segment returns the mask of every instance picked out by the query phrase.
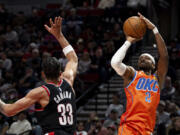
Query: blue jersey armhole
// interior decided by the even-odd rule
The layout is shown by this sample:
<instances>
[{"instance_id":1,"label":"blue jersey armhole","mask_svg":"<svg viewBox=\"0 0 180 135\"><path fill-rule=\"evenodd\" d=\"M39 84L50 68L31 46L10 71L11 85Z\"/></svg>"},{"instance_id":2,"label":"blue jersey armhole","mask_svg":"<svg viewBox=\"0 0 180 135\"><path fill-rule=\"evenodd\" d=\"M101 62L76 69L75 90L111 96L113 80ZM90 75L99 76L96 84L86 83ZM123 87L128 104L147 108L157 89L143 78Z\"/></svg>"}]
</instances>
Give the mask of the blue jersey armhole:
<instances>
[{"instance_id":1,"label":"blue jersey armhole","mask_svg":"<svg viewBox=\"0 0 180 135\"><path fill-rule=\"evenodd\" d=\"M128 85L126 88L127 88L131 85L134 80L135 80L136 76L137 72L136 74L137 71L135 71L135 74L132 80Z\"/></svg>"}]
</instances>

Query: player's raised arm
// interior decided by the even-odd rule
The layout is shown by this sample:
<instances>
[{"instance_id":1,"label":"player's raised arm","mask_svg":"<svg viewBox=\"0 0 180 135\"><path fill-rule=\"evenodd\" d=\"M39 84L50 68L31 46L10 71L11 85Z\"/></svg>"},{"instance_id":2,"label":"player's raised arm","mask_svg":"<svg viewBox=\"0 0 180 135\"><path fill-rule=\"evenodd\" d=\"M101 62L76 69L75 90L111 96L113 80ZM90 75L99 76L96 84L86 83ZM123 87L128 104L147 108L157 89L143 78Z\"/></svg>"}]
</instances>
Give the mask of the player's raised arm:
<instances>
[{"instance_id":1,"label":"player's raised arm","mask_svg":"<svg viewBox=\"0 0 180 135\"><path fill-rule=\"evenodd\" d=\"M133 67L129 66L127 66L123 63L122 62L125 56L128 49L131 45L133 43L139 40L139 39L134 38L129 36L127 36L126 39L125 43L121 46L113 56L111 60L111 65L112 67L116 72L118 74L124 78L124 83L125 87L130 83L133 78L135 74L135 71Z\"/></svg>"},{"instance_id":2,"label":"player's raised arm","mask_svg":"<svg viewBox=\"0 0 180 135\"><path fill-rule=\"evenodd\" d=\"M76 75L78 63L78 59L76 54L74 50L67 40L66 39L63 34L61 29L62 27L62 18L60 17L55 17L54 22L53 22L51 18L50 21L50 27L46 25L44 25L47 31L51 33L51 34L55 36L56 40L57 39L61 46L63 50L64 55L65 55L68 60L68 64L67 62L65 69L63 73L63 77L72 85L73 85L74 79Z\"/></svg>"},{"instance_id":3,"label":"player's raised arm","mask_svg":"<svg viewBox=\"0 0 180 135\"><path fill-rule=\"evenodd\" d=\"M21 111L22 111L28 108L34 104L35 103L39 101L42 97L47 95L47 94L42 87L37 87L39 88L36 88L32 90L24 97L15 102L16 103L10 104L8 104L4 103L0 98L0 112L7 116L11 116L15 115Z\"/></svg>"},{"instance_id":4,"label":"player's raised arm","mask_svg":"<svg viewBox=\"0 0 180 135\"><path fill-rule=\"evenodd\" d=\"M165 78L166 72L167 74L168 66L168 52L164 41L162 37L158 31L157 27L151 22L149 20L139 13L137 14L141 17L140 18L144 20L148 28L153 31L154 34L156 39L158 50L159 55L159 59L157 67L157 74L158 76L160 89L161 89Z\"/></svg>"}]
</instances>

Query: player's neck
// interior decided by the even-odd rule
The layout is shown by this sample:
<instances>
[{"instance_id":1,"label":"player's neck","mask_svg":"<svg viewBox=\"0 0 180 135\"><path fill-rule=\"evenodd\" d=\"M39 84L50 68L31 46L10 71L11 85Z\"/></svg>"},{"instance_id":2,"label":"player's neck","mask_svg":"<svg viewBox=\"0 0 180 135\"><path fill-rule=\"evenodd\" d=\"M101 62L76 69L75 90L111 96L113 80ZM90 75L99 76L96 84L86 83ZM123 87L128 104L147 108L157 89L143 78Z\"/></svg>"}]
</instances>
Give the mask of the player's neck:
<instances>
[{"instance_id":1,"label":"player's neck","mask_svg":"<svg viewBox=\"0 0 180 135\"><path fill-rule=\"evenodd\" d=\"M150 71L142 71L147 75L151 75L153 73Z\"/></svg>"},{"instance_id":2,"label":"player's neck","mask_svg":"<svg viewBox=\"0 0 180 135\"><path fill-rule=\"evenodd\" d=\"M52 83L56 85L58 85L60 81L59 78L55 80L46 79L46 83Z\"/></svg>"}]
</instances>

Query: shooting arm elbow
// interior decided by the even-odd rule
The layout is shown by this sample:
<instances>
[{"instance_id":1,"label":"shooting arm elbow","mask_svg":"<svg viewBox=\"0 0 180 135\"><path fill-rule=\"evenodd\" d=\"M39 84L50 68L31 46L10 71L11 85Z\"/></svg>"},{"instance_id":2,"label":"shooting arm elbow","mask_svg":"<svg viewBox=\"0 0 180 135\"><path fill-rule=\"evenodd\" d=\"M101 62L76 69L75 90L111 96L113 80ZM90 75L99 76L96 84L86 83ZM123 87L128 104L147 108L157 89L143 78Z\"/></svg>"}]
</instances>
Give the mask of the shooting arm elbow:
<instances>
[{"instance_id":1,"label":"shooting arm elbow","mask_svg":"<svg viewBox=\"0 0 180 135\"><path fill-rule=\"evenodd\" d=\"M125 73L126 69L126 65L124 63L111 60L111 65L114 70L121 76Z\"/></svg>"},{"instance_id":2,"label":"shooting arm elbow","mask_svg":"<svg viewBox=\"0 0 180 135\"><path fill-rule=\"evenodd\" d=\"M111 62L111 63L112 68L115 68L118 64L119 62L114 58L116 57L112 57Z\"/></svg>"}]
</instances>

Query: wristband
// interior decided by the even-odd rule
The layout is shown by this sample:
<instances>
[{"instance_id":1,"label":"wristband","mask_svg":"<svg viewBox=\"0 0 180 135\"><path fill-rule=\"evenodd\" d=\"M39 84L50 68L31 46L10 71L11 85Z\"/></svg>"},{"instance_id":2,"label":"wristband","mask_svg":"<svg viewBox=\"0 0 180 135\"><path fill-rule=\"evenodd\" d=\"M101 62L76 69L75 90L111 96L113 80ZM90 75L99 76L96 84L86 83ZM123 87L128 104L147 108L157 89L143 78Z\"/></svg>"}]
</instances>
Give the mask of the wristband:
<instances>
[{"instance_id":1,"label":"wristband","mask_svg":"<svg viewBox=\"0 0 180 135\"><path fill-rule=\"evenodd\" d=\"M64 49L63 47L63 52L65 56L69 53L69 52L74 51L74 50L71 45L66 46Z\"/></svg>"},{"instance_id":2,"label":"wristband","mask_svg":"<svg viewBox=\"0 0 180 135\"><path fill-rule=\"evenodd\" d=\"M158 30L156 26L154 29L153 27L153 33L156 34L160 32Z\"/></svg>"}]
</instances>

